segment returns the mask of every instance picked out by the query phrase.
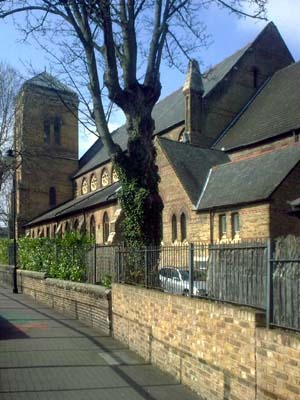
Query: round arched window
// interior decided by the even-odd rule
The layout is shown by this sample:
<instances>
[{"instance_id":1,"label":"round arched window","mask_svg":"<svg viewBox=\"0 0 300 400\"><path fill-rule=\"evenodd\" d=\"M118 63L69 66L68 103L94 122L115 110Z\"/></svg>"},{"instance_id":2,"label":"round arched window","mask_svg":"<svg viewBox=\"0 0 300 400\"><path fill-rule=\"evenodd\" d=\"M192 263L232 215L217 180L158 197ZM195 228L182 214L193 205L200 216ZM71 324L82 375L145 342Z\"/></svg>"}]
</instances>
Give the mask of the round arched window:
<instances>
[{"instance_id":1,"label":"round arched window","mask_svg":"<svg viewBox=\"0 0 300 400\"><path fill-rule=\"evenodd\" d=\"M97 188L97 178L95 174L93 174L90 181L90 189L91 191L95 191Z\"/></svg>"},{"instance_id":2,"label":"round arched window","mask_svg":"<svg viewBox=\"0 0 300 400\"><path fill-rule=\"evenodd\" d=\"M95 238L96 234L96 229L95 218L93 214L90 219L90 238L93 239Z\"/></svg>"},{"instance_id":3,"label":"round arched window","mask_svg":"<svg viewBox=\"0 0 300 400\"><path fill-rule=\"evenodd\" d=\"M112 182L114 183L120 180L119 179L117 172L115 168L113 168L112 173Z\"/></svg>"},{"instance_id":4,"label":"round arched window","mask_svg":"<svg viewBox=\"0 0 300 400\"><path fill-rule=\"evenodd\" d=\"M81 190L82 194L86 194L88 191L88 184L86 179L84 178L82 182Z\"/></svg>"},{"instance_id":5,"label":"round arched window","mask_svg":"<svg viewBox=\"0 0 300 400\"><path fill-rule=\"evenodd\" d=\"M110 231L109 222L109 218L107 212L105 212L103 216L103 241L105 244L108 240Z\"/></svg>"},{"instance_id":6,"label":"round arched window","mask_svg":"<svg viewBox=\"0 0 300 400\"><path fill-rule=\"evenodd\" d=\"M108 172L106 168L104 168L101 175L101 183L103 187L108 185L109 183L109 177Z\"/></svg>"}]
</instances>

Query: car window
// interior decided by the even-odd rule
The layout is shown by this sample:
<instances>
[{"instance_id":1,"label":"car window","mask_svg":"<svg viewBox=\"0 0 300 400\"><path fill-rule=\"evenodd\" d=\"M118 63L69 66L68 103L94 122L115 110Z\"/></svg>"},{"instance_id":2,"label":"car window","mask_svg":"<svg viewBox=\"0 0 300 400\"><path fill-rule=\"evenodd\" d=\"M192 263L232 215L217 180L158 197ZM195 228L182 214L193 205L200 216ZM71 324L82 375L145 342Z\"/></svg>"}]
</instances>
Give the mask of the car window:
<instances>
[{"instance_id":1,"label":"car window","mask_svg":"<svg viewBox=\"0 0 300 400\"><path fill-rule=\"evenodd\" d=\"M173 269L172 272L172 276L170 277L174 278L178 278L179 280L179 272L177 270Z\"/></svg>"}]
</instances>

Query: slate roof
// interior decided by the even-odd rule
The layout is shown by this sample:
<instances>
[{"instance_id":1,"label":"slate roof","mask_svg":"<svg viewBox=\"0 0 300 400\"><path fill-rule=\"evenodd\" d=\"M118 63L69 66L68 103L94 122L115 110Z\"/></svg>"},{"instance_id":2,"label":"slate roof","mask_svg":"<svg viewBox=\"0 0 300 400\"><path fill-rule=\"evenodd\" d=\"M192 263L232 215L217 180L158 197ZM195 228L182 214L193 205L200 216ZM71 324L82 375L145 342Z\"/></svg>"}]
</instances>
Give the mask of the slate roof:
<instances>
[{"instance_id":1,"label":"slate roof","mask_svg":"<svg viewBox=\"0 0 300 400\"><path fill-rule=\"evenodd\" d=\"M179 89L157 103L154 108L152 115L155 121L155 133L159 134L171 127L172 127L184 122L185 116L184 96L182 92L182 86ZM204 96L208 96L209 94L225 76L245 53L252 43L251 43L224 60L208 71L203 76ZM83 174L109 160L108 152L104 147L100 138L94 144L81 158L79 162L79 169L74 176L75 178ZM123 125L111 134L124 151L126 149L127 141L127 135L125 125Z\"/></svg>"},{"instance_id":2,"label":"slate roof","mask_svg":"<svg viewBox=\"0 0 300 400\"><path fill-rule=\"evenodd\" d=\"M54 90L58 90L66 93L71 94L77 97L77 94L67 86L58 80L58 79L46 72L43 72L26 81L23 85L31 85L49 89Z\"/></svg>"},{"instance_id":3,"label":"slate roof","mask_svg":"<svg viewBox=\"0 0 300 400\"><path fill-rule=\"evenodd\" d=\"M53 209L34 219L24 226L30 226L50 220L57 219L63 217L72 213L80 212L91 207L96 206L110 202L115 200L117 192L121 183L117 182L103 189L98 190L76 198L69 201Z\"/></svg>"},{"instance_id":4,"label":"slate roof","mask_svg":"<svg viewBox=\"0 0 300 400\"><path fill-rule=\"evenodd\" d=\"M263 89L253 100L235 123L231 126L217 143L215 147L219 149L224 148L227 150L265 140L284 133L300 128L300 62L297 62L275 73Z\"/></svg>"},{"instance_id":5,"label":"slate roof","mask_svg":"<svg viewBox=\"0 0 300 400\"><path fill-rule=\"evenodd\" d=\"M189 144L182 143L163 138L159 138L158 140L164 152L175 171L183 186L194 205L196 204L207 177L208 172L213 166L225 163L229 161L229 157L224 152L193 146Z\"/></svg>"},{"instance_id":6,"label":"slate roof","mask_svg":"<svg viewBox=\"0 0 300 400\"><path fill-rule=\"evenodd\" d=\"M270 152L263 155L239 161L240 162L232 162L215 167L212 169L204 190L200 197L197 206L197 210L207 210L207 209L257 201L265 200L269 198L275 189L279 186L282 181L300 160L300 146L291 146L284 149Z\"/></svg>"}]
</instances>

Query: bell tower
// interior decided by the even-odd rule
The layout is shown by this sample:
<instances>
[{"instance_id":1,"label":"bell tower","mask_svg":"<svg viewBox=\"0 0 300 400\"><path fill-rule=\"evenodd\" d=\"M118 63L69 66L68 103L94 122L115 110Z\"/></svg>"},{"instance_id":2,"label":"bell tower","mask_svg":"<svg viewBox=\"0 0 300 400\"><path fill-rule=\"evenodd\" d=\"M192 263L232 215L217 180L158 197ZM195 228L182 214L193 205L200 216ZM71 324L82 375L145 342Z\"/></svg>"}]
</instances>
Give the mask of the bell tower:
<instances>
[{"instance_id":1,"label":"bell tower","mask_svg":"<svg viewBox=\"0 0 300 400\"><path fill-rule=\"evenodd\" d=\"M17 235L21 236L24 231L23 226L32 219L52 208L72 198L73 190L71 178L78 167L78 96L70 89L48 73L44 72L25 82L16 99L15 108L15 145L17 162L16 163L16 199Z\"/></svg>"}]
</instances>

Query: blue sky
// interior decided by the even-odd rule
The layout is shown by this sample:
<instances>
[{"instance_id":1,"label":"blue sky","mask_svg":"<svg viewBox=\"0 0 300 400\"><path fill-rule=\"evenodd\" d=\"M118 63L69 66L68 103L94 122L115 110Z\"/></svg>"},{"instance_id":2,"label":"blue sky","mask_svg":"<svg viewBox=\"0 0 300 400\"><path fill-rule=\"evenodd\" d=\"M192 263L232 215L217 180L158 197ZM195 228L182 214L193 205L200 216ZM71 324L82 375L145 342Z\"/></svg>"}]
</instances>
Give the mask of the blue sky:
<instances>
[{"instance_id":1,"label":"blue sky","mask_svg":"<svg viewBox=\"0 0 300 400\"><path fill-rule=\"evenodd\" d=\"M230 14L226 11L215 8L210 8L203 13L203 20L207 27L207 32L212 35L212 43L208 49L202 49L199 53L197 57L201 64L201 68L205 69L219 62L254 39L255 37L266 24L266 21L258 21L251 19L238 18ZM42 72L44 69L51 70L48 58L34 41L25 43L21 41L21 35L14 26L12 19L5 21L0 21L0 60L8 63L20 71L25 77L29 77L30 65L34 71ZM269 0L268 11L268 20L275 23L287 45L297 62L300 57L300 26L299 22L300 8L300 1L296 0ZM177 70L163 66L161 72L161 78L163 87L162 92L162 97L166 96L183 84L184 79L184 75ZM95 139L95 135L88 135L81 129L80 140L80 156L86 151ZM111 131L119 126L123 119L122 114L117 112L112 115L110 125ZM20 23L22 17L18 17Z\"/></svg>"}]
</instances>

